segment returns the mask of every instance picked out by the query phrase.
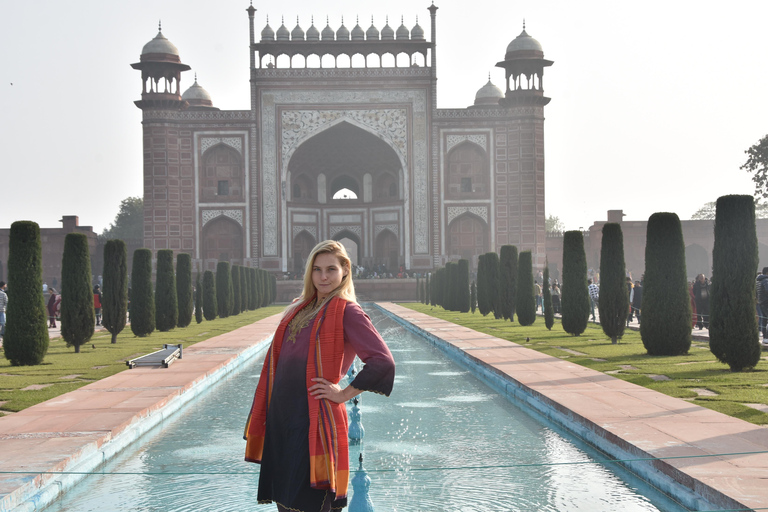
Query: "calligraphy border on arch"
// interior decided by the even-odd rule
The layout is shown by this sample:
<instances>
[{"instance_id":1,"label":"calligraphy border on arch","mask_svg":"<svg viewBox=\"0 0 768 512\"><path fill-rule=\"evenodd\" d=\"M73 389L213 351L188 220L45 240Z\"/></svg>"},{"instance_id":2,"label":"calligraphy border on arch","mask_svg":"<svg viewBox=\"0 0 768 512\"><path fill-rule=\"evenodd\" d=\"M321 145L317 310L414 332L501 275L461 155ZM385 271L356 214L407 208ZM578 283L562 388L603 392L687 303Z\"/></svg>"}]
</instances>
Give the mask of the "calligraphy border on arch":
<instances>
[{"instance_id":1,"label":"calligraphy border on arch","mask_svg":"<svg viewBox=\"0 0 768 512\"><path fill-rule=\"evenodd\" d=\"M459 206L455 207L448 207L447 218L447 226L457 217L465 213L472 213L476 215L488 223L488 206Z\"/></svg>"}]
</instances>

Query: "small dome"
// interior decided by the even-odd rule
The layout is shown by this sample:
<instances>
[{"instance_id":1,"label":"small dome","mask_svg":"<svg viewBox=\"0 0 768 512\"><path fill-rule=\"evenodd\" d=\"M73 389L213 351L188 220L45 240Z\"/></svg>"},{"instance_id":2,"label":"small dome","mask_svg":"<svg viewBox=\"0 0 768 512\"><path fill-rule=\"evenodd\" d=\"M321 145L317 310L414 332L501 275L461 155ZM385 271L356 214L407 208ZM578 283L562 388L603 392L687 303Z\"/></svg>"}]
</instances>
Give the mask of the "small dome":
<instances>
[{"instance_id":1,"label":"small dome","mask_svg":"<svg viewBox=\"0 0 768 512\"><path fill-rule=\"evenodd\" d=\"M393 29L388 25L388 19L387 22L381 31L381 39L384 40L394 40L395 38L395 33Z\"/></svg>"},{"instance_id":2,"label":"small dome","mask_svg":"<svg viewBox=\"0 0 768 512\"><path fill-rule=\"evenodd\" d=\"M284 22L278 29L276 33L276 37L277 41L289 41L290 39L290 33L286 26L285 27Z\"/></svg>"},{"instance_id":3,"label":"small dome","mask_svg":"<svg viewBox=\"0 0 768 512\"><path fill-rule=\"evenodd\" d=\"M373 17L371 26L367 29L366 34L367 41L368 40L378 40L379 38L379 32L377 28L375 26L373 22Z\"/></svg>"},{"instance_id":4,"label":"small dome","mask_svg":"<svg viewBox=\"0 0 768 512\"><path fill-rule=\"evenodd\" d=\"M319 41L320 39L320 33L318 29L314 26L313 21L312 24L306 33L306 40L309 41Z\"/></svg>"},{"instance_id":5,"label":"small dome","mask_svg":"<svg viewBox=\"0 0 768 512\"><path fill-rule=\"evenodd\" d=\"M501 90L491 82L490 77L488 81L476 94L474 105L479 105L498 106L499 102L504 96Z\"/></svg>"},{"instance_id":6,"label":"small dome","mask_svg":"<svg viewBox=\"0 0 768 512\"><path fill-rule=\"evenodd\" d=\"M322 31L322 40L325 41L333 41L335 38L335 33L333 29L329 26L328 21L326 26Z\"/></svg>"},{"instance_id":7,"label":"small dome","mask_svg":"<svg viewBox=\"0 0 768 512\"><path fill-rule=\"evenodd\" d=\"M146 44L144 46L140 55L155 54L167 54L179 56L179 51L168 39L164 37L161 31L159 31L155 38Z\"/></svg>"},{"instance_id":8,"label":"small dome","mask_svg":"<svg viewBox=\"0 0 768 512\"><path fill-rule=\"evenodd\" d=\"M523 29L520 35L509 44L507 48L507 54L518 51L534 51L543 52L542 46L537 40L533 38Z\"/></svg>"},{"instance_id":9,"label":"small dome","mask_svg":"<svg viewBox=\"0 0 768 512\"><path fill-rule=\"evenodd\" d=\"M189 103L190 107L201 106L209 107L213 106L212 99L210 95L203 87L198 84L196 76L194 84L183 93L182 99Z\"/></svg>"},{"instance_id":10,"label":"small dome","mask_svg":"<svg viewBox=\"0 0 768 512\"><path fill-rule=\"evenodd\" d=\"M424 35L424 31L422 27L420 26L418 22L418 18L417 17L416 24L411 30L411 38L414 40L423 40L425 39Z\"/></svg>"},{"instance_id":11,"label":"small dome","mask_svg":"<svg viewBox=\"0 0 768 512\"><path fill-rule=\"evenodd\" d=\"M359 21L352 30L351 35L351 39L354 41L361 41L365 39L365 33L361 27L360 28Z\"/></svg>"},{"instance_id":12,"label":"small dome","mask_svg":"<svg viewBox=\"0 0 768 512\"><path fill-rule=\"evenodd\" d=\"M336 40L339 41L348 41L350 38L350 33L348 29L345 27L342 17L342 23L338 30L336 32Z\"/></svg>"},{"instance_id":13,"label":"small dome","mask_svg":"<svg viewBox=\"0 0 768 512\"><path fill-rule=\"evenodd\" d=\"M298 17L297 18L297 24L291 32L291 40L297 41L302 40L304 40L304 34L305 36L303 29L300 27Z\"/></svg>"},{"instance_id":14,"label":"small dome","mask_svg":"<svg viewBox=\"0 0 768 512\"><path fill-rule=\"evenodd\" d=\"M264 28L261 33L261 40L264 41L274 41L275 39L275 33L274 31L270 26L267 19L267 24Z\"/></svg>"},{"instance_id":15,"label":"small dome","mask_svg":"<svg viewBox=\"0 0 768 512\"><path fill-rule=\"evenodd\" d=\"M398 40L405 39L409 39L410 32L404 24L402 18L401 19L401 24L396 33L396 39Z\"/></svg>"}]
</instances>

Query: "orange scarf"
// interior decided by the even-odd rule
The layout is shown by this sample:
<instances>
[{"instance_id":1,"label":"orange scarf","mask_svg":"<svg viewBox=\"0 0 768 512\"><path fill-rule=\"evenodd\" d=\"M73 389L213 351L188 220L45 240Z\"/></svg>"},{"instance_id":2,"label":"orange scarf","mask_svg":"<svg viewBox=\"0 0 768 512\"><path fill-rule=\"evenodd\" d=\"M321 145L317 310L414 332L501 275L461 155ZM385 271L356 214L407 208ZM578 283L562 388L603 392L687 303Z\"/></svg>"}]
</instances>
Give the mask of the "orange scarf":
<instances>
[{"instance_id":1,"label":"orange scarf","mask_svg":"<svg viewBox=\"0 0 768 512\"><path fill-rule=\"evenodd\" d=\"M310 484L312 488L329 490L334 493L337 500L346 498L349 478L348 431L346 407L344 403L335 403L326 399L318 400L308 394L309 418ZM311 331L306 373L307 389L315 383L311 379L321 377L337 384L343 376L344 342L343 319L347 301L335 296L317 315ZM245 461L260 463L263 452L266 422L278 360L287 327L292 318L315 297L313 297L282 320L275 334L264 363L251 410L246 425L244 437L246 442Z\"/></svg>"}]
</instances>

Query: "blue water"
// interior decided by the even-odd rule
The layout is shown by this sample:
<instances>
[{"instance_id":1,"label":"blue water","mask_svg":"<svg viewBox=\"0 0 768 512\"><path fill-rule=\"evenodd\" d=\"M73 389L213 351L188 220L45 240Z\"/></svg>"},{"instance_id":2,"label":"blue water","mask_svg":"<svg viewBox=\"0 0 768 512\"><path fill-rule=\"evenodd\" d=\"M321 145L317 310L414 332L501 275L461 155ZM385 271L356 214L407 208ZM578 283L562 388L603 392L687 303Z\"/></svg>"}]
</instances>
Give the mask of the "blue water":
<instances>
[{"instance_id":1,"label":"blue water","mask_svg":"<svg viewBox=\"0 0 768 512\"><path fill-rule=\"evenodd\" d=\"M371 482L370 497L377 511L453 511L458 512L529 511L683 511L687 510L622 469L598 464L548 465L543 464L600 460L606 457L535 418L494 392L423 339L413 335L375 309L368 312L391 349L398 365L395 388L390 398L368 393L362 395L361 407L365 436L362 451ZM242 430L261 368L263 353L198 400L148 434L142 444L104 465L103 474L91 476L49 508L49 512L161 511L166 512L274 511L276 506L255 504L258 465L243 462ZM218 472L230 474L170 475L175 472ZM357 449L350 450L351 468L357 468ZM493 466L485 469L465 469L469 466ZM398 469L394 472L376 472L387 469Z\"/></svg>"}]
</instances>

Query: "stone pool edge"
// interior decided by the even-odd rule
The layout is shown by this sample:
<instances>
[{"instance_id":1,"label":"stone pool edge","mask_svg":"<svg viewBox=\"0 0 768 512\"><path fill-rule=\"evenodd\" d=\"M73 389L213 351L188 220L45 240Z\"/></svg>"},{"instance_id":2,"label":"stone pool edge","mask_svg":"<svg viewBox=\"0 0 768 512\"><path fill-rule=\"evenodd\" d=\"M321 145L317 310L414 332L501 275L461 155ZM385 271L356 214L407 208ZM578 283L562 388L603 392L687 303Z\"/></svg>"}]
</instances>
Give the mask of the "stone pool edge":
<instances>
[{"instance_id":1,"label":"stone pool edge","mask_svg":"<svg viewBox=\"0 0 768 512\"><path fill-rule=\"evenodd\" d=\"M153 428L183 409L185 405L207 391L225 377L245 364L267 347L272 337L271 333L263 336L225 361L206 371L187 385L171 392L168 397L161 399L136 414L127 424L105 432L97 439L88 441L68 457L52 465L46 471L84 473L63 475L39 473L30 473L23 484L0 498L0 512L28 512L39 511L49 506L100 466L115 457L123 450ZM186 359L197 350L204 349L206 343L215 339L216 337L196 344L185 352ZM274 318L280 315L275 315L259 321L274 322ZM181 361L168 368L179 368ZM115 375L120 375L127 371L139 372L135 370L126 370ZM236 333L239 329L230 332Z\"/></svg>"},{"instance_id":2,"label":"stone pool edge","mask_svg":"<svg viewBox=\"0 0 768 512\"><path fill-rule=\"evenodd\" d=\"M712 486L688 474L666 461L658 459L653 454L613 433L583 415L573 411L566 406L521 382L502 370L458 347L434 333L418 326L379 303L374 303L377 309L410 331L424 338L455 362L468 369L477 377L503 396L516 402L524 404L559 427L618 460L635 459L655 459L648 461L634 461L621 464L628 470L637 475L676 500L691 510L710 510L718 508L729 510L752 510L752 508ZM410 315L419 313L403 307ZM552 361L561 361L557 358L538 353L544 357L552 357ZM513 342L504 341L530 351ZM435 318L450 325L455 324Z\"/></svg>"}]
</instances>

